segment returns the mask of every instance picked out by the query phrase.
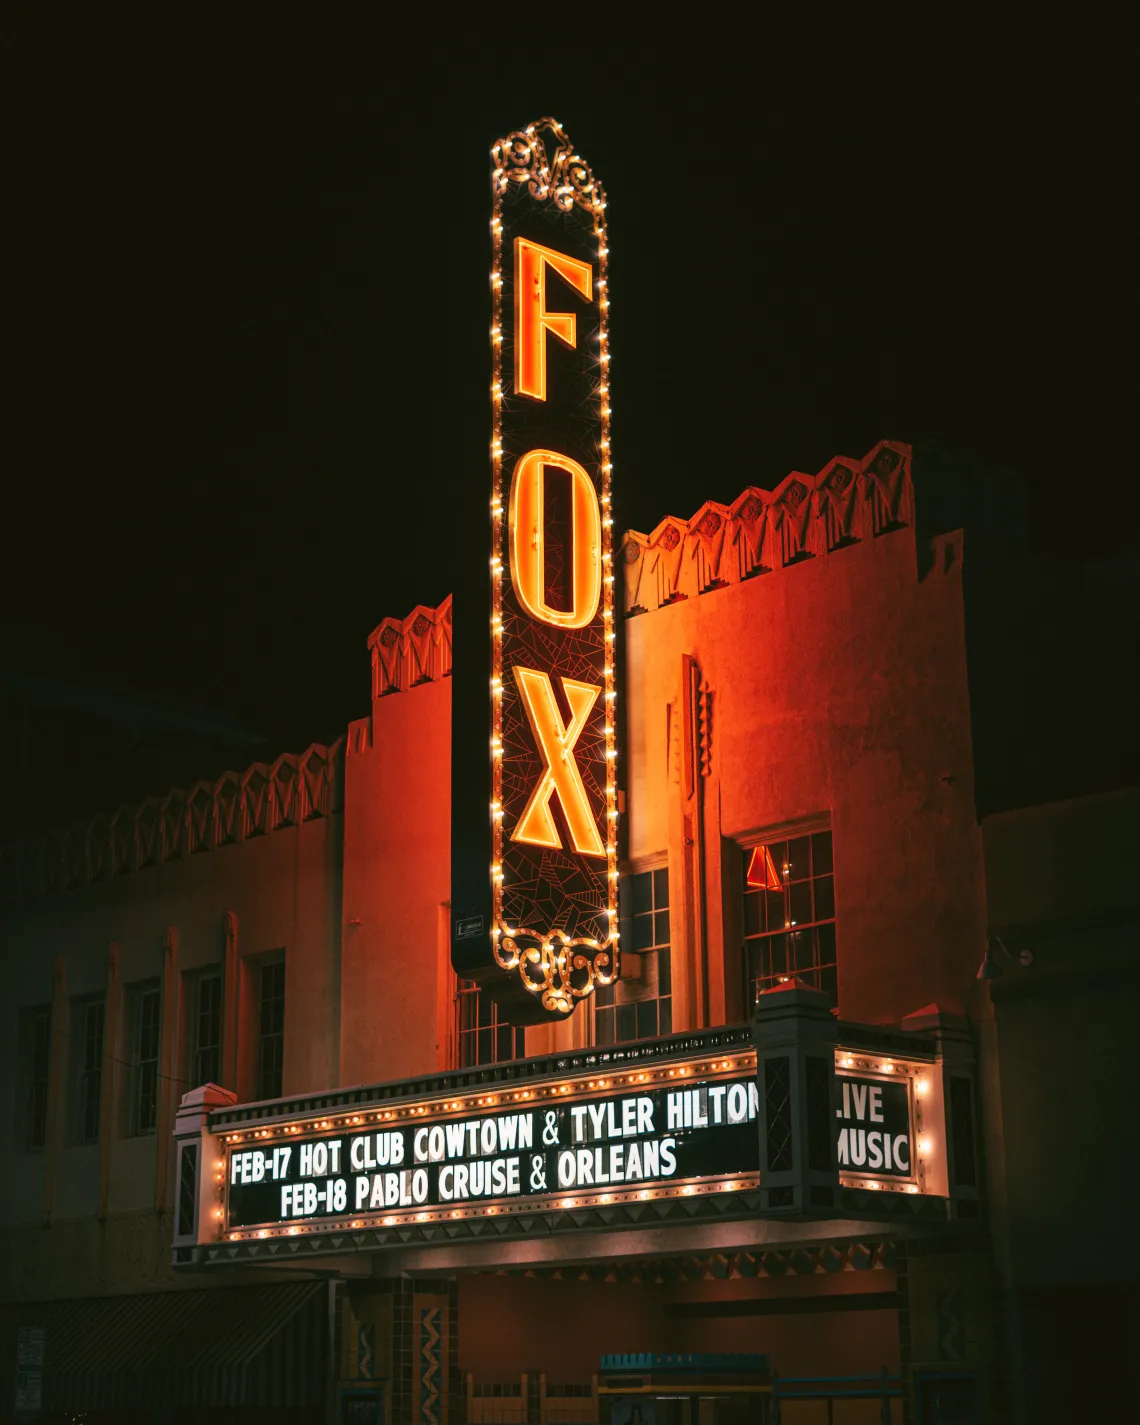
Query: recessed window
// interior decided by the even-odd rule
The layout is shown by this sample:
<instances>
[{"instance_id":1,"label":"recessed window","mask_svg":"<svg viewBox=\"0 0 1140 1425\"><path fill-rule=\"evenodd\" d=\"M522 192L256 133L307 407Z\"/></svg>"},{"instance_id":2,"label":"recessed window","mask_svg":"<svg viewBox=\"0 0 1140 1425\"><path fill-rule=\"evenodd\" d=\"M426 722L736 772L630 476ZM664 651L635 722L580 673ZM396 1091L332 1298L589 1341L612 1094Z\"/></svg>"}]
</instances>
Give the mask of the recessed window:
<instances>
[{"instance_id":1,"label":"recessed window","mask_svg":"<svg viewBox=\"0 0 1140 1425\"><path fill-rule=\"evenodd\" d=\"M104 1025L104 1002L102 997L76 1001L76 1048L77 1070L76 1131L79 1142L86 1144L98 1142L100 1130Z\"/></svg>"},{"instance_id":2,"label":"recessed window","mask_svg":"<svg viewBox=\"0 0 1140 1425\"><path fill-rule=\"evenodd\" d=\"M627 968L636 967L636 975L625 974L611 986L599 986L594 993L594 1035L597 1046L667 1035L672 1033L669 888L667 866L623 876L619 884L619 910L620 946Z\"/></svg>"},{"instance_id":3,"label":"recessed window","mask_svg":"<svg viewBox=\"0 0 1140 1425\"><path fill-rule=\"evenodd\" d=\"M768 842L746 850L746 872L744 892L744 957L747 995L746 1004L753 1005L757 994L796 977L837 999L837 967L835 905L831 830L823 830Z\"/></svg>"},{"instance_id":4,"label":"recessed window","mask_svg":"<svg viewBox=\"0 0 1140 1425\"><path fill-rule=\"evenodd\" d=\"M191 1011L192 1083L196 1087L209 1083L219 1084L221 1077L222 1041L222 977L220 973L208 973L198 976L193 982Z\"/></svg>"},{"instance_id":5,"label":"recessed window","mask_svg":"<svg viewBox=\"0 0 1140 1425\"><path fill-rule=\"evenodd\" d=\"M507 1024L495 1002L473 982L461 979L457 982L456 1005L456 1039L458 1054L458 1067L463 1068L508 1061L512 1059L525 1057L525 1029Z\"/></svg>"},{"instance_id":6,"label":"recessed window","mask_svg":"<svg viewBox=\"0 0 1140 1425\"><path fill-rule=\"evenodd\" d=\"M262 1100L280 1097L282 1090L285 1013L285 963L283 958L262 963L259 970L259 1001L257 1079L257 1099Z\"/></svg>"},{"instance_id":7,"label":"recessed window","mask_svg":"<svg viewBox=\"0 0 1140 1425\"><path fill-rule=\"evenodd\" d=\"M45 1145L46 1135L51 1053L51 1008L46 1005L27 1010L21 1015L19 1044L22 1076L21 1109L17 1135L27 1150L39 1150Z\"/></svg>"},{"instance_id":8,"label":"recessed window","mask_svg":"<svg viewBox=\"0 0 1140 1425\"><path fill-rule=\"evenodd\" d=\"M128 1032L130 1036L129 1099L127 1110L128 1133L134 1135L150 1134L156 1130L159 1084L159 1064L161 1033L161 989L157 983L131 987L128 999Z\"/></svg>"}]
</instances>

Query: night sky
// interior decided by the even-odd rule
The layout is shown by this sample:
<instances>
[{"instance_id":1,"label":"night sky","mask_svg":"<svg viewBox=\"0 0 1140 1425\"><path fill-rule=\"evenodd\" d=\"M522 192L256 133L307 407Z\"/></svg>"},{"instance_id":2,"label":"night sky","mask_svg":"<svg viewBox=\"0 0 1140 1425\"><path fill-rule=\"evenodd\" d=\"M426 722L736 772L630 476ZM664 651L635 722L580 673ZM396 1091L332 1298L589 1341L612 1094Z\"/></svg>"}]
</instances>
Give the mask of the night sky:
<instances>
[{"instance_id":1,"label":"night sky","mask_svg":"<svg viewBox=\"0 0 1140 1425\"><path fill-rule=\"evenodd\" d=\"M553 113L605 183L610 201L614 438L618 525L643 529L843 454L859 458L881 437L934 446L1025 487L1030 551L1041 557L1135 556L1135 249L1131 94L1070 36L947 41L909 53L872 44L824 61L810 45L712 44L706 52L614 51L575 68L566 36L526 63L522 42L448 51L338 37L347 64L307 64L301 35L287 64L255 44L237 53L218 36L46 32L9 35L7 384L2 728L10 751L6 830L78 814L337 735L369 705L366 636L381 619L444 598L467 560L486 560L489 145L499 135Z\"/></svg>"}]
</instances>

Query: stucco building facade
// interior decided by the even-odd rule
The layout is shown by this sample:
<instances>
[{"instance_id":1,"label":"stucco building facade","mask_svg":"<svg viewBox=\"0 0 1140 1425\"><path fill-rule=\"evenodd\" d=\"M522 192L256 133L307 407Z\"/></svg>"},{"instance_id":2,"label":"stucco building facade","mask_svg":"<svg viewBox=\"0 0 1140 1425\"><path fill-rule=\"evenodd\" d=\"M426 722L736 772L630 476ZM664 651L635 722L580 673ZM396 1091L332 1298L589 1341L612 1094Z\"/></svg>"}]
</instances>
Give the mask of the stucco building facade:
<instances>
[{"instance_id":1,"label":"stucco building facade","mask_svg":"<svg viewBox=\"0 0 1140 1425\"><path fill-rule=\"evenodd\" d=\"M1052 1146L1026 1077L1042 1035L1066 1036L1065 957L1035 945L1026 965L1012 929L1086 915L1099 890L1058 911L1059 876L1022 850L1058 812L977 820L959 532L917 542L909 449L886 441L868 454L625 537L621 760L624 978L562 1023L515 1031L451 971L448 930L452 688L450 603L382 622L371 638L373 705L341 738L15 849L5 860L3 1094L8 1140L0 1217L5 1413L38 1371L44 1411L87 1410L89 1418L218 1419L271 1408L294 1419L381 1418L400 1424L596 1419L599 1358L607 1352L762 1352L779 1378L827 1379L816 1400L784 1399L783 1420L811 1419L826 1397L841 1420L1029 1419L1022 1374L1042 1344L1041 1305L1058 1289L1136 1327L1133 1269L1122 1259L1090 1273L1079 1232L1055 1261L1059 1227L1104 1189L1111 1213L1125 1212L1123 1166L1097 1158L1096 1133L1076 1156L1087 1168L1079 1192L1045 1193ZM769 1190L762 1170L733 1208L695 1216L551 1209L535 1230L402 1223L316 1234L299 1257L230 1231L223 1194L213 1229L183 1179L183 1146L396 1103L612 1071L647 1044L662 1066L716 1051L759 1055L778 1006L836 1053L912 1062L937 1085L924 1177L905 1192L878 1192L835 1160L819 1178ZM1118 862L1096 951L1105 961L1079 1032L1135 1003L1134 881L1126 888L1136 800L1112 802ZM977 979L980 964L1009 949L1001 979ZM1084 814L1086 847L1105 818ZM1115 1360L1111 1388L1131 1386Z\"/></svg>"}]
</instances>

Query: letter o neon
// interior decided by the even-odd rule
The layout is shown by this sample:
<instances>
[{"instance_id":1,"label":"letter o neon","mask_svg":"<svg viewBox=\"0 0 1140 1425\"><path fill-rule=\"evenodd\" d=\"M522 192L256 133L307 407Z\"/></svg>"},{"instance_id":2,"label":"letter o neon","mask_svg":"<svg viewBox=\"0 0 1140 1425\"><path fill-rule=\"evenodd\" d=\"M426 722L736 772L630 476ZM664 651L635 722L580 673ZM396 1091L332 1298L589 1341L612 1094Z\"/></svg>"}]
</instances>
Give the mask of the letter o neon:
<instances>
[{"instance_id":1,"label":"letter o neon","mask_svg":"<svg viewBox=\"0 0 1140 1425\"><path fill-rule=\"evenodd\" d=\"M558 628L585 628L596 616L601 590L601 522L599 502L593 481L582 466L570 458L549 450L535 449L522 456L514 467L509 503L510 569L515 594L531 618ZM572 484L572 608L568 611L553 610L545 601L544 506L544 471L547 465L570 473Z\"/></svg>"}]
</instances>

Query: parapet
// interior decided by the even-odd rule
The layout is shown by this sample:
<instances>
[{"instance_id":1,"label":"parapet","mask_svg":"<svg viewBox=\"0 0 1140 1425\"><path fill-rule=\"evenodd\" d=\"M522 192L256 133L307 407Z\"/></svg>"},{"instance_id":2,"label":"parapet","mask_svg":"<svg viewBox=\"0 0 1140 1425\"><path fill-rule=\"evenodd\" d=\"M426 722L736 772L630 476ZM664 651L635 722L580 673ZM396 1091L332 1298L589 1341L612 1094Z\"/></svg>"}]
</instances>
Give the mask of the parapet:
<instances>
[{"instance_id":1,"label":"parapet","mask_svg":"<svg viewBox=\"0 0 1140 1425\"><path fill-rule=\"evenodd\" d=\"M913 523L912 451L909 445L884 440L860 461L835 457L815 476L793 471L773 492L750 486L729 506L709 501L688 521L667 516L649 536L631 530L623 538L621 552L626 616L639 614L863 541Z\"/></svg>"},{"instance_id":2,"label":"parapet","mask_svg":"<svg viewBox=\"0 0 1140 1425\"><path fill-rule=\"evenodd\" d=\"M135 807L124 807L110 817L102 815L0 852L0 901L22 900L62 892L242 841L334 813L343 807L344 737L328 746L313 744L302 755L284 754L271 765L258 762L241 773L227 772L215 781L200 781L188 790L175 789L161 798L150 798Z\"/></svg>"},{"instance_id":3,"label":"parapet","mask_svg":"<svg viewBox=\"0 0 1140 1425\"><path fill-rule=\"evenodd\" d=\"M375 699L450 675L452 670L452 595L448 596L436 609L418 605L405 619L386 618L368 638L372 672L372 695Z\"/></svg>"}]
</instances>

